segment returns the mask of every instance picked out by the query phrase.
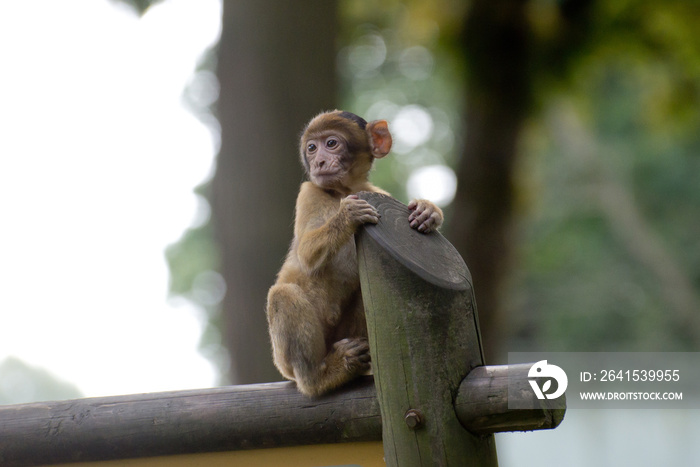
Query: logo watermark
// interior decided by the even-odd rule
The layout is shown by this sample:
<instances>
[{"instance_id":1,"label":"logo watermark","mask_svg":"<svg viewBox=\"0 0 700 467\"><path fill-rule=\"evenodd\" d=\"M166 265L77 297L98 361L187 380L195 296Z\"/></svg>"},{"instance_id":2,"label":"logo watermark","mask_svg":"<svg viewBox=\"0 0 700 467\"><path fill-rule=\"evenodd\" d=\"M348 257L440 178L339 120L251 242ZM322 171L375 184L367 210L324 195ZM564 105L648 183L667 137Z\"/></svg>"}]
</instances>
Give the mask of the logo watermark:
<instances>
[{"instance_id":1,"label":"logo watermark","mask_svg":"<svg viewBox=\"0 0 700 467\"><path fill-rule=\"evenodd\" d=\"M509 353L509 409L532 409L532 404L524 394L531 393L530 400L553 401L565 396L568 409L586 408L591 409L605 408L700 409L700 352L666 353L638 352L533 352L533 353Z\"/></svg>"},{"instance_id":2,"label":"logo watermark","mask_svg":"<svg viewBox=\"0 0 700 467\"><path fill-rule=\"evenodd\" d=\"M552 364L548 364L547 360L541 360L532 365L528 373L529 382L538 399L555 399L561 397L565 392L568 385L568 378L565 372L559 367ZM556 384L554 392L549 393L553 380ZM538 385L540 380L543 380L542 386Z\"/></svg>"}]
</instances>

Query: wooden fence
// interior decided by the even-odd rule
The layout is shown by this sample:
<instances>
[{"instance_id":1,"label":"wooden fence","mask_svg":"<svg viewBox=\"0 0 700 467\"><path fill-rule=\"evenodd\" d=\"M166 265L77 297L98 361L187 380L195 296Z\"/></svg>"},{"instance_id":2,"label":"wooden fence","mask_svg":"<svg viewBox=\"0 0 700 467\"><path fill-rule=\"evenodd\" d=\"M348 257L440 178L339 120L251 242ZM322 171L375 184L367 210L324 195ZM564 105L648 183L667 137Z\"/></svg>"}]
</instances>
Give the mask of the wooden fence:
<instances>
[{"instance_id":1,"label":"wooden fence","mask_svg":"<svg viewBox=\"0 0 700 467\"><path fill-rule=\"evenodd\" d=\"M362 377L341 390L313 400L298 393L293 383L277 383L15 405L0 407L0 466L24 466L278 448L292 446L383 441L385 465L406 467L451 465L488 466L498 465L493 432L555 429L565 416L565 398L538 401L528 383L529 364L484 366L477 310L469 272L461 257L439 233L423 235L408 227L406 206L390 197L364 192L361 196L378 208L382 216L380 224L363 227L356 237L363 298L366 309L374 376ZM524 410L512 410L507 407L515 398ZM339 458L336 464L349 462Z\"/></svg>"}]
</instances>

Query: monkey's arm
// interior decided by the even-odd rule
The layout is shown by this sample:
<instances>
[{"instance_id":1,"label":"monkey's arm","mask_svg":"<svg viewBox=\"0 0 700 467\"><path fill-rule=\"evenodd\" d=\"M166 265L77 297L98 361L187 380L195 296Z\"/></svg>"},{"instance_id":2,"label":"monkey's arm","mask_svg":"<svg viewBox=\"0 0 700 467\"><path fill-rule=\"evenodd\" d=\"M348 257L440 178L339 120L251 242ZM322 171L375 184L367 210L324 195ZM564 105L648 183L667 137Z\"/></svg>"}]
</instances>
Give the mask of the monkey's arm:
<instances>
[{"instance_id":1,"label":"monkey's arm","mask_svg":"<svg viewBox=\"0 0 700 467\"><path fill-rule=\"evenodd\" d=\"M312 189L302 189L297 204L297 216L295 230L297 241L296 248L299 261L306 273L312 275L324 267L353 236L358 226L365 223L377 223L379 216L375 208L365 201L354 195L343 198L340 202L339 208L324 221L324 210L319 208L323 203L321 197L327 195Z\"/></svg>"}]
</instances>

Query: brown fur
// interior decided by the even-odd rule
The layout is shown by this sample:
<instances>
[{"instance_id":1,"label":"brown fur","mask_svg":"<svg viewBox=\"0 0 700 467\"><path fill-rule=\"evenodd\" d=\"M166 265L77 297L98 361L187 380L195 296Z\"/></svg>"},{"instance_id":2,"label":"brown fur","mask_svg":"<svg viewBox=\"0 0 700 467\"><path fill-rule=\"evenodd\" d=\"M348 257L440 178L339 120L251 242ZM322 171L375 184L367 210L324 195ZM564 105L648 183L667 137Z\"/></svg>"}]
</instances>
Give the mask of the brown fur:
<instances>
[{"instance_id":1,"label":"brown fur","mask_svg":"<svg viewBox=\"0 0 700 467\"><path fill-rule=\"evenodd\" d=\"M285 262L268 294L267 315L275 364L284 377L295 381L301 393L312 396L320 395L345 383L370 369L370 361L365 318L360 291L354 235L359 224L378 222L378 212L370 205L352 194L362 191L385 192L369 183L368 176L373 160L388 155L392 142L385 120L372 121L362 128L363 120L351 114L335 111L321 114L310 121L302 136L300 146L301 157L310 179L301 185L296 204L294 238ZM440 227L443 217L439 208L425 199L409 204L411 226L426 233Z\"/></svg>"}]
</instances>

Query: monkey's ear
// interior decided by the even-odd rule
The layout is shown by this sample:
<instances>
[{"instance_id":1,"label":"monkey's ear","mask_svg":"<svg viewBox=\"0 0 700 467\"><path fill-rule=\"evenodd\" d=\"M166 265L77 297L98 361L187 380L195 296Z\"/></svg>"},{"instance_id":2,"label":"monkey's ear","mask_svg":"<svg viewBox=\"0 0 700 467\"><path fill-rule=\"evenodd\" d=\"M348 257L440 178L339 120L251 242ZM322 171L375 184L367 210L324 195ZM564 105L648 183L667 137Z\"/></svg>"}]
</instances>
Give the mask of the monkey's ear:
<instances>
[{"instance_id":1,"label":"monkey's ear","mask_svg":"<svg viewBox=\"0 0 700 467\"><path fill-rule=\"evenodd\" d=\"M367 124L366 130L369 136L371 153L376 158L381 158L387 155L390 151L392 144L392 137L388 129L388 124L386 120L375 120Z\"/></svg>"}]
</instances>

